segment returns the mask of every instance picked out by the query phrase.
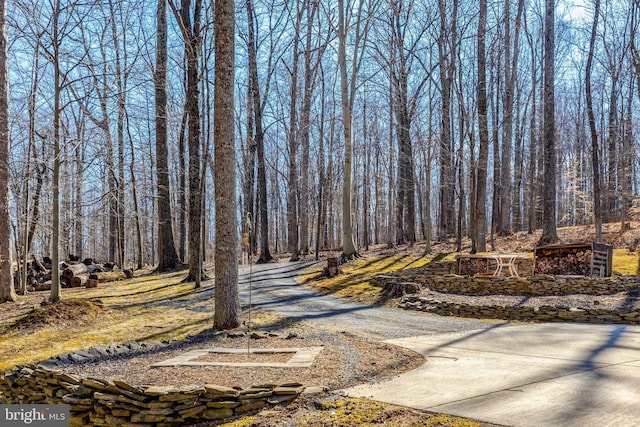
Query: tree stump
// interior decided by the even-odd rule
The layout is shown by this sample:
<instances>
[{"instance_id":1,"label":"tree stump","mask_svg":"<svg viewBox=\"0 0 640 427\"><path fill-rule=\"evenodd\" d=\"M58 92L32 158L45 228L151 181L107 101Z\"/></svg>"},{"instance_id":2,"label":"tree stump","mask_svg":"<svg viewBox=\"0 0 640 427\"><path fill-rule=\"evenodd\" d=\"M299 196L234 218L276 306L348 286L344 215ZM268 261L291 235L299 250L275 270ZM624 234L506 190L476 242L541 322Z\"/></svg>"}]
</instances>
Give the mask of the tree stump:
<instances>
[{"instance_id":1,"label":"tree stump","mask_svg":"<svg viewBox=\"0 0 640 427\"><path fill-rule=\"evenodd\" d=\"M399 298L407 294L413 294L417 293L421 291L421 287L418 283L408 282L390 282L386 283L380 293L380 301L387 301L395 298Z\"/></svg>"},{"instance_id":2,"label":"tree stump","mask_svg":"<svg viewBox=\"0 0 640 427\"><path fill-rule=\"evenodd\" d=\"M323 275L328 277L330 278L334 277L340 273L338 259L337 257L328 257L327 260L327 266L323 272Z\"/></svg>"}]
</instances>

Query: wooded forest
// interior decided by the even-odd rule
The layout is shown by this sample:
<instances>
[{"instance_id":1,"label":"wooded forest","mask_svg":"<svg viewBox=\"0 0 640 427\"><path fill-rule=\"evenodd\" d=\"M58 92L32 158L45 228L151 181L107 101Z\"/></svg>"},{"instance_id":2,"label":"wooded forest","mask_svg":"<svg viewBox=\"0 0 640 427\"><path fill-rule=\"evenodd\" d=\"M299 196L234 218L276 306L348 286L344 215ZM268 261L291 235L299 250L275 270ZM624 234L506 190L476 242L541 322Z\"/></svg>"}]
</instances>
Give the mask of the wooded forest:
<instances>
[{"instance_id":1,"label":"wooded forest","mask_svg":"<svg viewBox=\"0 0 640 427\"><path fill-rule=\"evenodd\" d=\"M7 0L5 29L9 88L7 126L8 168L0 168L0 181L8 184L8 225L0 229L14 260L56 254L92 258L138 268L149 264L165 271L186 263L192 280L200 281L203 263L239 255L243 234L248 233L250 251L260 263L269 261L275 253L290 252L292 260L338 248L347 259L374 244L395 244L453 239L460 249L464 238L471 237L472 251L485 251L491 236L543 228L543 242L554 242L556 227L592 223L600 240L602 223L627 220L627 212L638 191L637 135L640 131L640 54L636 42L640 19L640 0L431 0L241 1L163 0L156 2L128 1ZM225 232L226 251L218 252L215 242ZM223 19L214 19L229 4L236 8ZM218 40L235 48L216 50Z\"/></svg>"}]
</instances>

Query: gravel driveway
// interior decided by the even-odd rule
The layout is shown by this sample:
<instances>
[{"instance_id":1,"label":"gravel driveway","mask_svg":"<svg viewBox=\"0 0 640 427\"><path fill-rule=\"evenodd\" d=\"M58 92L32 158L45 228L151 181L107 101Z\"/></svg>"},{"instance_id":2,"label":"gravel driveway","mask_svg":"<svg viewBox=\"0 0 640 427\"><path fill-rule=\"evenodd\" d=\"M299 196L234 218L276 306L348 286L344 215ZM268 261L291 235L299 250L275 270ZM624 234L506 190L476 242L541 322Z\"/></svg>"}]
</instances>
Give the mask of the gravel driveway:
<instances>
[{"instance_id":1,"label":"gravel driveway","mask_svg":"<svg viewBox=\"0 0 640 427\"><path fill-rule=\"evenodd\" d=\"M251 302L253 307L271 310L288 317L291 322L306 320L342 330L352 330L367 334L372 338L381 339L391 339L422 335L432 335L450 332L492 329L496 324L473 320L462 320L449 317L442 317L381 307L366 306L345 301L333 296L321 294L295 282L295 277L303 271L314 264L314 262L287 263L241 266L239 286L240 299L244 304L249 301L249 290L251 286Z\"/></svg>"}]
</instances>

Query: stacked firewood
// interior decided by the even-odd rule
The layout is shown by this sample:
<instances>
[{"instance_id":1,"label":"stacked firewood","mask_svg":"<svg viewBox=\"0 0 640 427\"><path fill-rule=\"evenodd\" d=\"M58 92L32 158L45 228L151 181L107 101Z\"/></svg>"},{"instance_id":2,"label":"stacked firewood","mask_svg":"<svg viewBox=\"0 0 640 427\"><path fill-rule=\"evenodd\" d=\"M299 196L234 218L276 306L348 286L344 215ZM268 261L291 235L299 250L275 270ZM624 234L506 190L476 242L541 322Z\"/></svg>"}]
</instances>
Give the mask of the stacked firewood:
<instances>
[{"instance_id":1,"label":"stacked firewood","mask_svg":"<svg viewBox=\"0 0 640 427\"><path fill-rule=\"evenodd\" d=\"M583 275L587 276L591 275L591 261L593 254L590 249L582 250L568 249L557 249L546 251L539 251L536 255L535 274L565 275Z\"/></svg>"},{"instance_id":2,"label":"stacked firewood","mask_svg":"<svg viewBox=\"0 0 640 427\"><path fill-rule=\"evenodd\" d=\"M472 276L478 274L485 274L490 272L488 266L488 262L486 259L462 258L458 260L459 269L458 273L459 275Z\"/></svg>"}]
</instances>

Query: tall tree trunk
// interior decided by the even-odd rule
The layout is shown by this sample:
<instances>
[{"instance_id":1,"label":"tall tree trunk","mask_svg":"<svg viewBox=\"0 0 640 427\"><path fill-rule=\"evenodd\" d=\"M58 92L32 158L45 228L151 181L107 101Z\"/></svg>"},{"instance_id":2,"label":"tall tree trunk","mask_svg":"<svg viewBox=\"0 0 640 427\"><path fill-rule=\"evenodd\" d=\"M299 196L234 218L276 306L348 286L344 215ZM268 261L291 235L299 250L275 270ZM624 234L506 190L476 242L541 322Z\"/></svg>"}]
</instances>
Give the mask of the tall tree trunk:
<instances>
[{"instance_id":1,"label":"tall tree trunk","mask_svg":"<svg viewBox=\"0 0 640 427\"><path fill-rule=\"evenodd\" d=\"M188 157L186 146L188 114L188 106L185 104L184 106L178 138L178 171L177 184L178 188L177 201L177 207L178 253L178 257L183 260L187 260L187 218L188 210L187 197L188 193L187 188L187 177L188 173L187 168L186 161ZM186 90L186 81L184 81ZM186 80L186 75L183 79Z\"/></svg>"},{"instance_id":2,"label":"tall tree trunk","mask_svg":"<svg viewBox=\"0 0 640 427\"><path fill-rule=\"evenodd\" d=\"M235 68L234 53L235 21L233 0L217 0L215 10L215 54L214 119L215 169L214 167L216 230L215 255L215 305L214 325L217 330L236 328L239 324L238 271L237 249L238 245L236 203L236 185L234 121L234 88Z\"/></svg>"},{"instance_id":3,"label":"tall tree trunk","mask_svg":"<svg viewBox=\"0 0 640 427\"><path fill-rule=\"evenodd\" d=\"M289 161L288 180L287 205L288 245L288 249L291 254L290 261L299 261L299 243L298 202L297 198L298 190L298 171L297 167L298 159L297 105L298 91L298 71L299 55L300 27L302 12L301 6L298 2L294 3L296 9L296 18L294 30L293 53L292 63L290 71L291 76L290 91L289 118L288 147Z\"/></svg>"},{"instance_id":4,"label":"tall tree trunk","mask_svg":"<svg viewBox=\"0 0 640 427\"><path fill-rule=\"evenodd\" d=\"M28 102L29 122L29 130L28 132L29 144L27 152L26 178L24 194L24 213L25 217L24 226L22 255L23 253L22 266L22 275L20 287L20 292L22 295L26 294L27 280L27 268L28 258L39 217L39 210L45 171L45 163L42 161L38 161L39 156L36 144L36 96L38 91L40 79L39 69L40 55L40 38L35 42L34 63L34 74ZM35 167L36 187L33 196L33 205L31 214L29 205L31 194L30 190L31 186L29 179L32 175L31 167L33 162L37 166Z\"/></svg>"},{"instance_id":5,"label":"tall tree trunk","mask_svg":"<svg viewBox=\"0 0 640 427\"><path fill-rule=\"evenodd\" d=\"M188 200L188 228L189 271L185 281L194 281L196 288L200 287L203 274L202 261L202 201L203 197L201 183L202 178L200 97L199 80L201 45L202 40L201 35L202 0L195 0L192 8L190 0L183 0L179 12L180 25L183 35L186 53L186 69L187 81L185 103L188 109L188 120L187 124L188 134L187 144L189 152L188 167L189 189Z\"/></svg>"},{"instance_id":6,"label":"tall tree trunk","mask_svg":"<svg viewBox=\"0 0 640 427\"><path fill-rule=\"evenodd\" d=\"M455 231L455 167L453 163L453 145L451 131L451 105L453 77L455 72L454 54L457 43L457 22L458 0L454 0L453 4L440 0L438 4L440 19L440 36L438 40L438 46L440 66L441 100L441 124L440 147L440 194L439 237L444 238L453 236ZM447 17L450 11L451 16Z\"/></svg>"},{"instance_id":7,"label":"tall tree trunk","mask_svg":"<svg viewBox=\"0 0 640 427\"><path fill-rule=\"evenodd\" d=\"M310 250L310 239L309 235L310 225L309 215L310 207L310 173L308 173L310 164L310 137L312 98L314 90L317 72L326 45L314 49L312 45L312 33L314 20L318 11L319 2L308 2L305 7L307 8L307 21L306 40L304 66L304 78L303 101L301 114L299 135L302 148L301 170L306 172L301 174L300 186L299 213L299 235L300 251L303 256L309 254ZM312 65L312 55L317 52L316 62Z\"/></svg>"},{"instance_id":8,"label":"tall tree trunk","mask_svg":"<svg viewBox=\"0 0 640 427\"><path fill-rule=\"evenodd\" d=\"M255 131L253 95L253 84L247 84L247 101L246 142L246 147L244 151L244 170L243 193L244 197L243 201L244 205L242 228L243 234L247 234L249 238L249 246L248 250L250 255L254 254L256 250L256 228L254 222L256 218L255 205L255 182L256 154ZM252 18L248 15L248 21L251 26ZM251 27L250 32L253 32Z\"/></svg>"},{"instance_id":9,"label":"tall tree trunk","mask_svg":"<svg viewBox=\"0 0 640 427\"><path fill-rule=\"evenodd\" d=\"M352 162L353 152L352 129L352 113L356 71L355 67L352 69L351 82L348 82L347 72L346 49L347 28L345 14L344 0L338 0L338 12L339 16L338 33L339 44L338 53L338 63L340 72L341 92L341 98L344 144L344 159L343 174L344 180L342 194L342 216L343 248L342 259L352 259L358 255L355 244L352 220ZM357 52L357 47L353 54L355 59ZM357 23L360 24L360 14Z\"/></svg>"},{"instance_id":10,"label":"tall tree trunk","mask_svg":"<svg viewBox=\"0 0 640 427\"><path fill-rule=\"evenodd\" d=\"M182 264L176 252L172 221L168 156L167 103L167 0L158 0L157 23L156 68L154 76L156 120L156 147L157 197L158 233L157 245L158 265L156 271L161 272L182 268Z\"/></svg>"},{"instance_id":11,"label":"tall tree trunk","mask_svg":"<svg viewBox=\"0 0 640 427\"><path fill-rule=\"evenodd\" d=\"M529 31L527 24L528 21L526 15L523 21L528 42L531 56L534 60L531 61L531 105L532 105L529 123L530 134L529 137L529 161L527 187L527 233L532 234L533 230L537 228L537 214L538 174L537 163L540 156L537 155L538 147L538 88L537 67L535 43L534 38Z\"/></svg>"},{"instance_id":12,"label":"tall tree trunk","mask_svg":"<svg viewBox=\"0 0 640 427\"><path fill-rule=\"evenodd\" d=\"M326 211L325 204L327 189L326 191L327 183L325 165L325 151L324 147L325 143L325 110L326 106L325 97L326 94L324 85L325 81L322 75L320 79L321 86L321 107L319 125L318 150L318 170L319 174L318 183L317 206L318 213L317 218L316 234L315 259L318 260L319 258L320 249L326 247L326 237L325 233L326 227Z\"/></svg>"},{"instance_id":13,"label":"tall tree trunk","mask_svg":"<svg viewBox=\"0 0 640 427\"><path fill-rule=\"evenodd\" d=\"M0 237L0 283L0 303L17 301L17 296L14 289L11 241L9 197L9 183L10 179L9 166L9 150L10 146L9 129L9 102L8 57L8 43L6 19L6 0L1 0L0 5Z\"/></svg>"},{"instance_id":14,"label":"tall tree trunk","mask_svg":"<svg viewBox=\"0 0 640 427\"><path fill-rule=\"evenodd\" d=\"M544 151L544 173L545 177L543 205L543 226L542 235L538 243L539 245L550 244L557 242L557 215L556 192L556 156L555 133L555 90L554 86L555 36L555 0L545 0L545 37L544 60L544 127L543 131Z\"/></svg>"},{"instance_id":15,"label":"tall tree trunk","mask_svg":"<svg viewBox=\"0 0 640 427\"><path fill-rule=\"evenodd\" d=\"M371 179L370 174L370 163L371 139L366 106L366 102L363 108L363 114L362 127L364 144L363 151L363 169L362 184L363 224L362 243L366 251L369 251L370 235L370 183Z\"/></svg>"},{"instance_id":16,"label":"tall tree trunk","mask_svg":"<svg viewBox=\"0 0 640 427\"><path fill-rule=\"evenodd\" d=\"M503 102L502 155L500 199L501 203L500 212L500 220L498 226L498 233L502 235L511 234L512 171L511 162L513 148L513 129L514 123L513 116L515 93L515 85L517 78L517 70L519 51L519 44L520 24L525 0L519 0L514 33L514 40L512 45L511 38L511 10L510 6L511 0L505 0L504 17L505 28L504 47L504 65L505 87Z\"/></svg>"},{"instance_id":17,"label":"tall tree trunk","mask_svg":"<svg viewBox=\"0 0 640 427\"><path fill-rule=\"evenodd\" d=\"M269 222L267 200L267 194L266 171L264 147L263 112L260 90L258 82L257 50L256 46L254 21L255 14L252 0L246 0L246 4L248 20L248 61L249 83L252 87L251 92L253 95L253 111L255 115L255 140L257 159L258 201L258 225L260 240L259 244L260 248L259 263L266 263L273 259L269 249Z\"/></svg>"},{"instance_id":18,"label":"tall tree trunk","mask_svg":"<svg viewBox=\"0 0 640 427\"><path fill-rule=\"evenodd\" d=\"M387 247L392 248L399 237L396 218L398 217L397 210L395 216L393 213L394 188L397 188L396 193L399 191L399 185L393 185L396 183L394 171L395 156L394 141L394 125L395 121L393 108L389 108L388 127L388 145L389 149L388 172L387 210ZM395 101L395 95L393 79L389 79L389 105L394 105ZM392 55L396 52L394 48ZM391 57L393 62L394 56Z\"/></svg>"},{"instance_id":19,"label":"tall tree trunk","mask_svg":"<svg viewBox=\"0 0 640 427\"><path fill-rule=\"evenodd\" d=\"M617 70L614 69L611 84L611 93L609 105L607 146L608 148L608 181L606 199L606 204L607 208L604 213L604 222L611 222L617 217L618 183L618 169L619 165L618 158L618 138L619 128L617 111L618 105L618 84L619 78Z\"/></svg>"},{"instance_id":20,"label":"tall tree trunk","mask_svg":"<svg viewBox=\"0 0 640 427\"><path fill-rule=\"evenodd\" d=\"M633 116L632 110L634 94L633 85L633 81L631 81L629 91L626 110L624 114L623 131L622 150L620 170L621 174L620 179L621 207L620 223L620 233L625 232L630 226L628 222L629 218L628 213L632 203L633 173L633 167L636 151L634 147Z\"/></svg>"},{"instance_id":21,"label":"tall tree trunk","mask_svg":"<svg viewBox=\"0 0 640 427\"><path fill-rule=\"evenodd\" d=\"M491 249L495 251L495 236L499 222L500 216L500 198L501 190L500 171L501 165L499 131L499 110L498 93L501 84L500 73L496 71L496 67L494 63L492 69L491 86L496 87L495 94L491 98L491 110L493 113L492 127L493 153L493 188L491 212L491 235L490 239L491 243Z\"/></svg>"},{"instance_id":22,"label":"tall tree trunk","mask_svg":"<svg viewBox=\"0 0 640 427\"><path fill-rule=\"evenodd\" d=\"M479 142L478 163L476 181L475 210L476 225L477 225L475 237L476 246L474 251L481 252L486 252L487 209L486 204L487 178L489 138L488 123L487 93L486 72L486 49L485 51L487 8L487 0L480 0L479 6L480 10L478 26L477 51L477 72L478 76L477 93L479 137Z\"/></svg>"},{"instance_id":23,"label":"tall tree trunk","mask_svg":"<svg viewBox=\"0 0 640 427\"><path fill-rule=\"evenodd\" d=\"M126 77L122 66L126 66L126 48L124 52L124 58L121 57L121 50L119 33L113 0L109 0L109 4L112 34L115 57L116 86L117 90L117 136L118 158L117 164L118 174L118 180L115 197L117 226L117 251L115 260L121 268L124 268L125 262L125 190L124 129L126 108ZM122 31L122 36L126 37L126 31ZM123 41L126 47L126 38Z\"/></svg>"},{"instance_id":24,"label":"tall tree trunk","mask_svg":"<svg viewBox=\"0 0 640 427\"><path fill-rule=\"evenodd\" d=\"M593 198L595 230L595 239L598 243L603 241L603 235L602 226L603 220L601 206L601 189L600 166L598 137L593 106L591 80L593 58L597 33L596 35L600 11L600 0L595 0L593 21L592 26L585 74L586 102L591 141L591 155L593 175Z\"/></svg>"},{"instance_id":25,"label":"tall tree trunk","mask_svg":"<svg viewBox=\"0 0 640 427\"><path fill-rule=\"evenodd\" d=\"M60 143L62 79L60 68L60 47L59 28L58 21L60 14L60 0L56 0L54 6L52 32L52 48L53 56L52 60L54 71L54 96L53 119L53 156L52 193L52 235L51 239L50 256L52 263L51 273L52 277L51 290L49 301L56 302L62 299L61 288L59 262L60 220L60 185L61 145ZM11 235L7 232L7 236Z\"/></svg>"}]
</instances>

